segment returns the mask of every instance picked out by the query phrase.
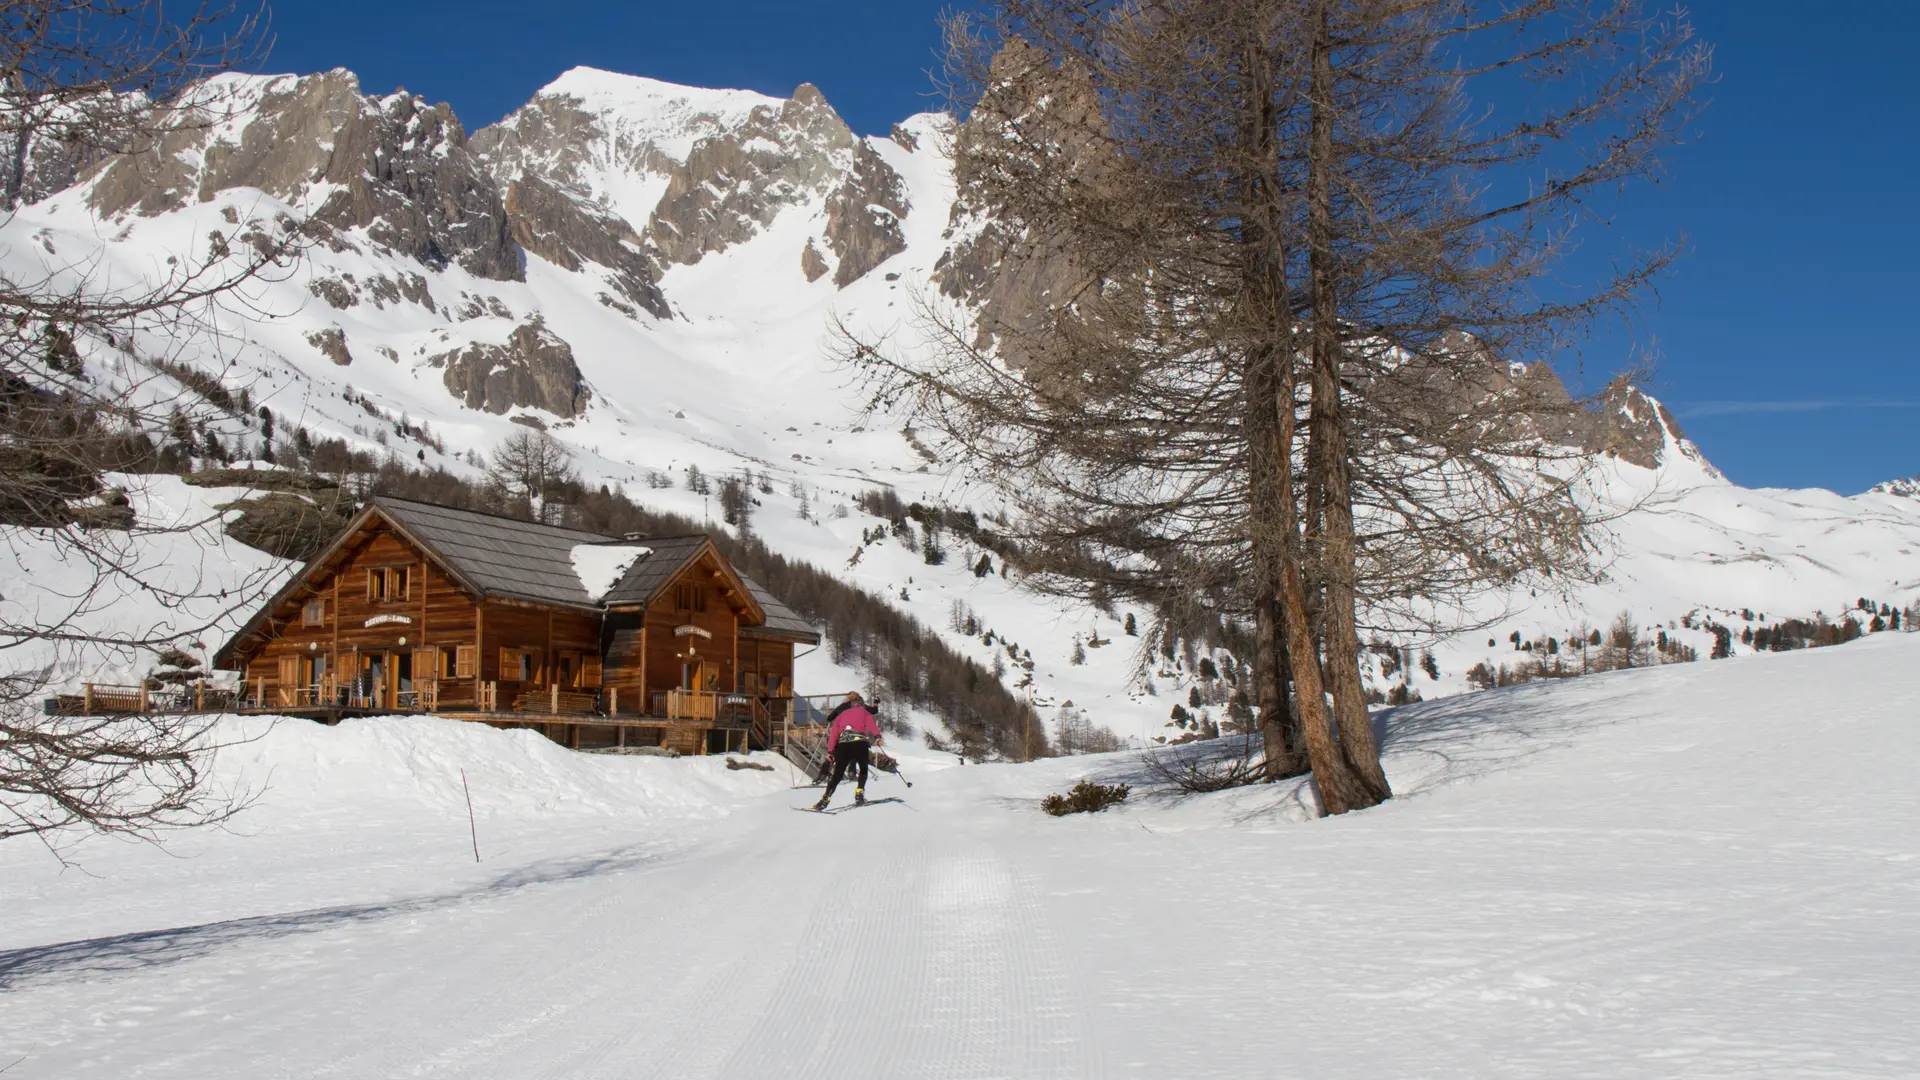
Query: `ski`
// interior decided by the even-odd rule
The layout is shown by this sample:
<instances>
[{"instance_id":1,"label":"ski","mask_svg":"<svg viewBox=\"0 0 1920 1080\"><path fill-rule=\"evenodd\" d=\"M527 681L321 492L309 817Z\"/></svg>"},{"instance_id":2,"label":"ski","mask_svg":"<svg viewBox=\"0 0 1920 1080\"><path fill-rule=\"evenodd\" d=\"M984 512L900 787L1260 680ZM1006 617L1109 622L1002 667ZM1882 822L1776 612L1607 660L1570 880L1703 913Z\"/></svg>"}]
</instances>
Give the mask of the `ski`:
<instances>
[{"instance_id":1,"label":"ski","mask_svg":"<svg viewBox=\"0 0 1920 1080\"><path fill-rule=\"evenodd\" d=\"M817 809L813 806L791 807L796 811L828 815L841 813L860 808L889 804L905 804L905 800L897 797L889 797L878 799L871 799L861 803L854 803Z\"/></svg>"}]
</instances>

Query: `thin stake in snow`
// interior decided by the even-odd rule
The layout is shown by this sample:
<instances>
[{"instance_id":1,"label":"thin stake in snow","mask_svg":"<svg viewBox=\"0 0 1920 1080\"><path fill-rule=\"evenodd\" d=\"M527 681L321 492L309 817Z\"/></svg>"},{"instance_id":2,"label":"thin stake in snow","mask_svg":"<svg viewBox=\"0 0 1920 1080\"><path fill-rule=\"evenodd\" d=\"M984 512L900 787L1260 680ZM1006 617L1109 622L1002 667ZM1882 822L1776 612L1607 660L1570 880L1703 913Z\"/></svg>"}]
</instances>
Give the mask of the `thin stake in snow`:
<instances>
[{"instance_id":1,"label":"thin stake in snow","mask_svg":"<svg viewBox=\"0 0 1920 1080\"><path fill-rule=\"evenodd\" d=\"M477 840L477 831L471 799L470 789L464 767L461 772L464 793L469 816L470 832L476 864L481 861Z\"/></svg>"}]
</instances>

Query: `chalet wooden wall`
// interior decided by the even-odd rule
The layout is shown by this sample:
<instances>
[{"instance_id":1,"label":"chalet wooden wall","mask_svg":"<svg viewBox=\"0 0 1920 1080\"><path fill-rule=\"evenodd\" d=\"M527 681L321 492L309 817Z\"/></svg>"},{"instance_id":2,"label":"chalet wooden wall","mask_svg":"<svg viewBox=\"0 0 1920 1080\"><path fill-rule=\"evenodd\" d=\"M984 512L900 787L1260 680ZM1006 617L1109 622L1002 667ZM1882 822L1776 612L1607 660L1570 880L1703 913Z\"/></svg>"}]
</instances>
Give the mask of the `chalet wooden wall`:
<instances>
[{"instance_id":1,"label":"chalet wooden wall","mask_svg":"<svg viewBox=\"0 0 1920 1080\"><path fill-rule=\"evenodd\" d=\"M793 691L794 644L790 641L765 639L744 635L740 638L739 649L742 680L741 687L745 693L755 696L787 695Z\"/></svg>"},{"instance_id":2,"label":"chalet wooden wall","mask_svg":"<svg viewBox=\"0 0 1920 1080\"><path fill-rule=\"evenodd\" d=\"M563 656L575 662L566 685L584 688L599 688L603 680L600 660L601 618L600 614L541 607L491 599L483 605L481 619L483 639L480 643L482 679L499 680L503 704L509 695L531 685L551 685ZM503 650L531 652L532 679L520 680L518 670L503 668Z\"/></svg>"},{"instance_id":3,"label":"chalet wooden wall","mask_svg":"<svg viewBox=\"0 0 1920 1080\"><path fill-rule=\"evenodd\" d=\"M696 660L708 666L713 685L690 687L730 692L736 688L738 619L720 590L707 573L703 562L691 565L663 589L646 611L644 661L647 687L653 692L682 686L686 665ZM676 635L676 628L690 625L706 631L710 636Z\"/></svg>"},{"instance_id":4,"label":"chalet wooden wall","mask_svg":"<svg viewBox=\"0 0 1920 1080\"><path fill-rule=\"evenodd\" d=\"M358 674L358 655L371 652L420 653L427 649L475 644L476 607L471 597L387 528L376 524L349 549L333 574L321 575L272 613L264 628L271 640L253 649L245 669L250 684L262 680L270 687L282 686L288 660L297 664L296 686L310 684L309 664L321 658L342 682ZM406 594L387 599L369 597L369 571L406 570ZM442 704L474 701L473 678L442 680ZM304 614L308 603L316 601L325 605L321 626L306 625ZM416 680L433 674L416 670ZM416 664L427 659L416 654Z\"/></svg>"}]
</instances>

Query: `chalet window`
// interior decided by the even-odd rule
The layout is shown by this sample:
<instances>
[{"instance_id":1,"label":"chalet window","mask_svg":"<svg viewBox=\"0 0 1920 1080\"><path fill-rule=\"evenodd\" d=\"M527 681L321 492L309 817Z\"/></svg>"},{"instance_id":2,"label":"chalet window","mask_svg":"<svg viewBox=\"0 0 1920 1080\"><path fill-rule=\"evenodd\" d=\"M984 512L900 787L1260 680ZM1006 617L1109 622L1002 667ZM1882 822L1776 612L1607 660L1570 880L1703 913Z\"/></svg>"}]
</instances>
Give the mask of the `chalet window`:
<instances>
[{"instance_id":1,"label":"chalet window","mask_svg":"<svg viewBox=\"0 0 1920 1080\"><path fill-rule=\"evenodd\" d=\"M477 650L475 646L462 645L457 647L453 652L455 659L453 677L462 679L475 677L477 662Z\"/></svg>"},{"instance_id":2,"label":"chalet window","mask_svg":"<svg viewBox=\"0 0 1920 1080\"><path fill-rule=\"evenodd\" d=\"M375 603L387 603L405 601L408 595L408 569L404 567L377 567L368 569L368 601Z\"/></svg>"},{"instance_id":3,"label":"chalet window","mask_svg":"<svg viewBox=\"0 0 1920 1080\"><path fill-rule=\"evenodd\" d=\"M305 677L300 681L306 685L318 686L324 681L327 670L327 658L324 654L301 659L301 665Z\"/></svg>"},{"instance_id":4,"label":"chalet window","mask_svg":"<svg viewBox=\"0 0 1920 1080\"><path fill-rule=\"evenodd\" d=\"M303 626L322 626L325 622L325 599L314 599L306 603L303 608L302 621Z\"/></svg>"},{"instance_id":5,"label":"chalet window","mask_svg":"<svg viewBox=\"0 0 1920 1080\"><path fill-rule=\"evenodd\" d=\"M677 587L676 594L677 606L679 610L691 612L697 611L704 612L706 608L706 599L705 590L697 584L683 583Z\"/></svg>"},{"instance_id":6,"label":"chalet window","mask_svg":"<svg viewBox=\"0 0 1920 1080\"><path fill-rule=\"evenodd\" d=\"M538 650L502 648L500 652L500 680L508 681L534 682L539 680L540 672L540 655Z\"/></svg>"},{"instance_id":7,"label":"chalet window","mask_svg":"<svg viewBox=\"0 0 1920 1080\"><path fill-rule=\"evenodd\" d=\"M572 654L560 654L556 659L555 681L558 685L570 687L576 685L575 677L576 671L576 657Z\"/></svg>"}]
</instances>

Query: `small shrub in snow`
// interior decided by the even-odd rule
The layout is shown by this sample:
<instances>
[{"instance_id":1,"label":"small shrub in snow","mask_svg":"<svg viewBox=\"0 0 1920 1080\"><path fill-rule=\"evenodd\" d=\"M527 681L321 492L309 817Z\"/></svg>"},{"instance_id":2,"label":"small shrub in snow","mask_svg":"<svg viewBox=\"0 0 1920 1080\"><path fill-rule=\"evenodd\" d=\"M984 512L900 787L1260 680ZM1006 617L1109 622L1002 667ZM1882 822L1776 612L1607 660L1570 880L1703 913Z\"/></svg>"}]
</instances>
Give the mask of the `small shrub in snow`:
<instances>
[{"instance_id":1,"label":"small shrub in snow","mask_svg":"<svg viewBox=\"0 0 1920 1080\"><path fill-rule=\"evenodd\" d=\"M1064 795L1054 794L1043 798L1041 806L1044 811L1053 816L1063 816L1074 813L1099 812L1110 806L1124 801L1130 793L1130 785L1124 784L1104 785L1082 780Z\"/></svg>"}]
</instances>

